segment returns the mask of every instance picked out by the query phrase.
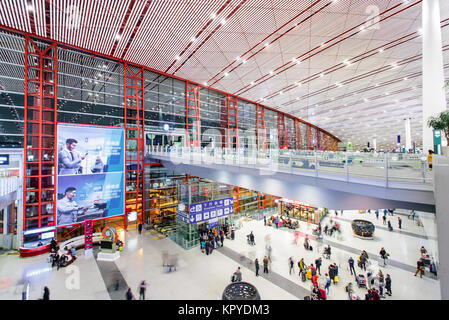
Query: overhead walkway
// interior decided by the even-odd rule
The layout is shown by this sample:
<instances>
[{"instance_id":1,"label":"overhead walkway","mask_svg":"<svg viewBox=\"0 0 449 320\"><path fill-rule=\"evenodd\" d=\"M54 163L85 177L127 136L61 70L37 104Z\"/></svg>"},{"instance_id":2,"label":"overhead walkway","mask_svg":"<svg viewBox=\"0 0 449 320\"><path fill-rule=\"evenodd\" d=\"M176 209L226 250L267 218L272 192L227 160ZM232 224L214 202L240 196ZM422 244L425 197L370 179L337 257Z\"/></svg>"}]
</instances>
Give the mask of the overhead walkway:
<instances>
[{"instance_id":1,"label":"overhead walkway","mask_svg":"<svg viewBox=\"0 0 449 320\"><path fill-rule=\"evenodd\" d=\"M264 152L243 149L201 148L164 148L154 145L147 150L147 158L159 159L165 167L176 171L295 200L302 200L314 205L336 209L347 209L399 208L435 212L435 203L433 191L432 174L427 170L426 156L388 153L382 154L368 154L348 152L338 152L283 150L268 150Z\"/></svg>"}]
</instances>

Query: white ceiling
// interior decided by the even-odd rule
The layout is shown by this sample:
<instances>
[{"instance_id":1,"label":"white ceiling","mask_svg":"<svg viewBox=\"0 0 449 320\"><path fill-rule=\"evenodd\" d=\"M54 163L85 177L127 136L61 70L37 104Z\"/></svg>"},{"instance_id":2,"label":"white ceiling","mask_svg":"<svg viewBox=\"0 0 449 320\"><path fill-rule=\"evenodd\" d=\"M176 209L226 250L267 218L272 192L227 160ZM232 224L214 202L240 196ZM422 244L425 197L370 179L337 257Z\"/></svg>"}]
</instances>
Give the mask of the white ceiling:
<instances>
[{"instance_id":1,"label":"white ceiling","mask_svg":"<svg viewBox=\"0 0 449 320\"><path fill-rule=\"evenodd\" d=\"M421 0L221 0L217 1L199 0L112 0L106 1L78 0L3 0L0 9L0 24L143 65L229 92L291 114L317 125L345 141L350 140L357 146L362 146L376 138L378 147L390 147L395 145L397 135L405 136L404 118L411 118L412 140L421 146L422 118L421 65ZM443 43L448 48L444 53L444 62L449 65L449 0L440 1Z\"/></svg>"}]
</instances>

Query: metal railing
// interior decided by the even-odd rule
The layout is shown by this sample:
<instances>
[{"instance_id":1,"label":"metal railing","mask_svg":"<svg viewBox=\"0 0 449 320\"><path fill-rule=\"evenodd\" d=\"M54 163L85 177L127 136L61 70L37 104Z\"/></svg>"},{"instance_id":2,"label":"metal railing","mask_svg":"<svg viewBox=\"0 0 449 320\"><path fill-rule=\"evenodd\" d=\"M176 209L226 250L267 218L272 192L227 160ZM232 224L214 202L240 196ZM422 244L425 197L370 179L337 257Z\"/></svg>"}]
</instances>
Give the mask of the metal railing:
<instances>
[{"instance_id":1,"label":"metal railing","mask_svg":"<svg viewBox=\"0 0 449 320\"><path fill-rule=\"evenodd\" d=\"M426 155L391 153L375 153L343 152L296 150L280 150L272 149L261 151L244 149L218 148L200 148L157 146L150 146L147 150L148 155L158 155L167 157L174 163L213 165L228 165L261 169L261 174L267 175L280 172L324 178L342 181L364 183L394 188L429 189L433 183L432 175L428 168Z\"/></svg>"}]
</instances>

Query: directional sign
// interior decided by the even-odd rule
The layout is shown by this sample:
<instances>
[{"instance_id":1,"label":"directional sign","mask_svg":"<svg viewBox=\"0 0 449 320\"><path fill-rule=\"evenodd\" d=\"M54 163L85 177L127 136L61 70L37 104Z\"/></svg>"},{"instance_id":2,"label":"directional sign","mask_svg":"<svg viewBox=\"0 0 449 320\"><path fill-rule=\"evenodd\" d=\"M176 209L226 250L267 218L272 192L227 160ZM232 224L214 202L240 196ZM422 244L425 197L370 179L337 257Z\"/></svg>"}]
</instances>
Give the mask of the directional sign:
<instances>
[{"instance_id":1,"label":"directional sign","mask_svg":"<svg viewBox=\"0 0 449 320\"><path fill-rule=\"evenodd\" d=\"M223 217L229 215L233 213L233 197L229 198L214 200L190 205L190 222L191 224L218 218Z\"/></svg>"}]
</instances>

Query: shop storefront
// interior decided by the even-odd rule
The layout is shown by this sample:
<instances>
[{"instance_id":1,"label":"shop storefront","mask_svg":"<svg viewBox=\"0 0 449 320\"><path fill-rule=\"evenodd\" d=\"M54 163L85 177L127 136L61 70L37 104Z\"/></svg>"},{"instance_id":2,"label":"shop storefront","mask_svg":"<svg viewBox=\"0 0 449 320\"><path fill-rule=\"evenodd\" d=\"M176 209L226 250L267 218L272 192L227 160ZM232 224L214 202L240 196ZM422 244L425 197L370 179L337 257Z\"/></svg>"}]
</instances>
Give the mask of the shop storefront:
<instances>
[{"instance_id":1,"label":"shop storefront","mask_svg":"<svg viewBox=\"0 0 449 320\"><path fill-rule=\"evenodd\" d=\"M298 201L283 198L278 200L278 213L281 215L287 215L292 219L296 219L301 221L310 222L314 224L319 224L320 222L328 212L328 209L324 208L318 208L306 203Z\"/></svg>"}]
</instances>

